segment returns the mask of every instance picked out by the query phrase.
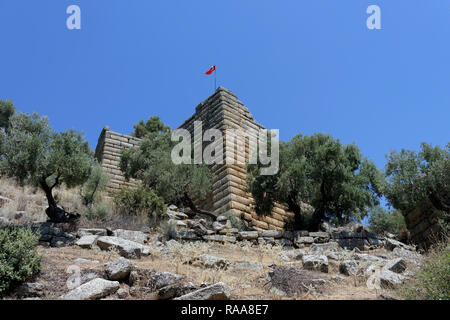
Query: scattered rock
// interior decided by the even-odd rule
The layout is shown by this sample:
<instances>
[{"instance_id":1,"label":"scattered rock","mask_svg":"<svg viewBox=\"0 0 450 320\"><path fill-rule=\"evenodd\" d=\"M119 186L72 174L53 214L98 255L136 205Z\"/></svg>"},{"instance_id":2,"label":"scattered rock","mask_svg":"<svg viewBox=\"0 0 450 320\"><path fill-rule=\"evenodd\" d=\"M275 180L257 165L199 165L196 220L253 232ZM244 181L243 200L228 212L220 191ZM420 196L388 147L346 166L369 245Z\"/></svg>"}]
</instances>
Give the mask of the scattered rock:
<instances>
[{"instance_id":1,"label":"scattered rock","mask_svg":"<svg viewBox=\"0 0 450 320\"><path fill-rule=\"evenodd\" d=\"M226 259L205 254L203 254L189 261L190 264L195 265L199 265L206 268L210 268L227 269L230 264L230 262Z\"/></svg>"},{"instance_id":2,"label":"scattered rock","mask_svg":"<svg viewBox=\"0 0 450 320\"><path fill-rule=\"evenodd\" d=\"M94 247L99 236L97 235L86 235L84 236L83 236L78 240L74 243L77 245L82 248L89 249L93 248L93 245Z\"/></svg>"},{"instance_id":3,"label":"scattered rock","mask_svg":"<svg viewBox=\"0 0 450 320\"><path fill-rule=\"evenodd\" d=\"M157 295L159 300L163 300L170 299L177 297L182 296L193 291L197 289L197 287L191 282L178 282L163 287L158 290L158 294Z\"/></svg>"},{"instance_id":4,"label":"scattered rock","mask_svg":"<svg viewBox=\"0 0 450 320\"><path fill-rule=\"evenodd\" d=\"M230 288L223 283L220 282L213 285L200 289L179 297L174 299L175 300L230 300Z\"/></svg>"},{"instance_id":5,"label":"scattered rock","mask_svg":"<svg viewBox=\"0 0 450 320\"><path fill-rule=\"evenodd\" d=\"M306 244L310 244L314 243L314 238L312 237L301 237L299 236L294 239L294 244L299 247Z\"/></svg>"},{"instance_id":6,"label":"scattered rock","mask_svg":"<svg viewBox=\"0 0 450 320\"><path fill-rule=\"evenodd\" d=\"M105 271L107 279L115 281L119 281L127 279L129 275L132 270L132 265L130 261L122 257L120 257L120 258L114 261L106 263L105 266Z\"/></svg>"},{"instance_id":7,"label":"scattered rock","mask_svg":"<svg viewBox=\"0 0 450 320\"><path fill-rule=\"evenodd\" d=\"M353 260L345 260L340 263L339 268L340 273L341 273L348 276L355 275L359 270L359 265L357 261Z\"/></svg>"},{"instance_id":8,"label":"scattered rock","mask_svg":"<svg viewBox=\"0 0 450 320\"><path fill-rule=\"evenodd\" d=\"M113 249L117 250L120 255L126 258L136 259L141 257L141 255L150 255L150 248L136 242L112 236L102 236L97 239L97 245L103 250L108 250Z\"/></svg>"},{"instance_id":9,"label":"scattered rock","mask_svg":"<svg viewBox=\"0 0 450 320\"><path fill-rule=\"evenodd\" d=\"M309 270L315 270L327 273L328 271L328 261L327 257L323 255L307 254L302 257L303 268Z\"/></svg>"},{"instance_id":10,"label":"scattered rock","mask_svg":"<svg viewBox=\"0 0 450 320\"><path fill-rule=\"evenodd\" d=\"M337 242L330 242L326 243L320 243L322 244L315 243L310 246L309 252L313 254L326 254L330 252L336 252L341 250Z\"/></svg>"},{"instance_id":11,"label":"scattered rock","mask_svg":"<svg viewBox=\"0 0 450 320\"><path fill-rule=\"evenodd\" d=\"M120 286L118 281L111 281L99 278L96 278L74 289L61 297L62 299L67 300L91 300L100 299L114 293L118 290Z\"/></svg>"},{"instance_id":12,"label":"scattered rock","mask_svg":"<svg viewBox=\"0 0 450 320\"><path fill-rule=\"evenodd\" d=\"M125 288L120 288L116 293L118 298L120 299L124 299L128 297L129 295L129 294L128 290L124 289Z\"/></svg>"},{"instance_id":13,"label":"scattered rock","mask_svg":"<svg viewBox=\"0 0 450 320\"><path fill-rule=\"evenodd\" d=\"M42 295L45 287L43 284L39 283L22 283L16 290L16 294L21 297L38 297Z\"/></svg>"},{"instance_id":14,"label":"scattered rock","mask_svg":"<svg viewBox=\"0 0 450 320\"><path fill-rule=\"evenodd\" d=\"M240 269L249 269L256 270L258 271L263 270L263 265L259 263L251 261L252 262L244 261L238 261L234 263L234 267Z\"/></svg>"},{"instance_id":15,"label":"scattered rock","mask_svg":"<svg viewBox=\"0 0 450 320\"><path fill-rule=\"evenodd\" d=\"M289 250L285 250L279 253L278 256L280 260L287 262L298 260L301 260L302 258L306 253L304 250L300 249L293 249Z\"/></svg>"},{"instance_id":16,"label":"scattered rock","mask_svg":"<svg viewBox=\"0 0 450 320\"><path fill-rule=\"evenodd\" d=\"M102 228L91 228L89 229L85 228L81 228L79 229L78 230L77 235L80 239L81 238L85 236L90 236L94 235L101 236L107 236L107 230Z\"/></svg>"},{"instance_id":17,"label":"scattered rock","mask_svg":"<svg viewBox=\"0 0 450 320\"><path fill-rule=\"evenodd\" d=\"M257 239L259 235L258 236L258 231L241 231L243 232L239 232L239 239L244 240L255 240Z\"/></svg>"},{"instance_id":18,"label":"scattered rock","mask_svg":"<svg viewBox=\"0 0 450 320\"><path fill-rule=\"evenodd\" d=\"M93 260L81 258L76 258L75 260L74 258L74 263L79 264L96 264L101 263L97 260Z\"/></svg>"},{"instance_id":19,"label":"scattered rock","mask_svg":"<svg viewBox=\"0 0 450 320\"><path fill-rule=\"evenodd\" d=\"M340 276L333 276L332 275L331 280L338 283L342 283L346 282L345 278Z\"/></svg>"},{"instance_id":20,"label":"scattered rock","mask_svg":"<svg viewBox=\"0 0 450 320\"><path fill-rule=\"evenodd\" d=\"M382 268L396 273L402 273L406 270L407 266L406 261L402 258L398 258L396 259L391 260Z\"/></svg>"},{"instance_id":21,"label":"scattered rock","mask_svg":"<svg viewBox=\"0 0 450 320\"><path fill-rule=\"evenodd\" d=\"M381 288L387 289L391 289L396 287L402 284L405 279L405 277L397 273L390 271L386 269L382 269L379 279Z\"/></svg>"},{"instance_id":22,"label":"scattered rock","mask_svg":"<svg viewBox=\"0 0 450 320\"><path fill-rule=\"evenodd\" d=\"M147 243L148 237L148 235L143 232L139 231L126 230L122 229L118 229L113 231L113 236L121 238L127 240L133 241L138 243L143 244Z\"/></svg>"}]
</instances>

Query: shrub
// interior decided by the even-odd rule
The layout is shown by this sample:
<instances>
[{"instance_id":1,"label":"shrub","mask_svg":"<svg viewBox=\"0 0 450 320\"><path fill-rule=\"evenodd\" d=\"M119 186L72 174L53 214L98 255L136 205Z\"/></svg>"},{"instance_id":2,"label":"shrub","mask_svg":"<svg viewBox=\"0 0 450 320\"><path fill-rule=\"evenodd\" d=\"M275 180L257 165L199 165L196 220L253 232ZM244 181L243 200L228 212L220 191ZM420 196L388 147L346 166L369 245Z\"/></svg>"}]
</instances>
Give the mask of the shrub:
<instances>
[{"instance_id":1,"label":"shrub","mask_svg":"<svg viewBox=\"0 0 450 320\"><path fill-rule=\"evenodd\" d=\"M102 202L102 192L105 190L108 183L109 177L98 162L94 162L94 165L92 166L90 174L86 182L85 182L80 190L80 194L82 201L85 206L91 206L95 202Z\"/></svg>"},{"instance_id":2,"label":"shrub","mask_svg":"<svg viewBox=\"0 0 450 320\"><path fill-rule=\"evenodd\" d=\"M88 209L86 213L86 218L89 220L104 220L108 217L111 210L111 208L105 204L103 203L97 203L88 208Z\"/></svg>"},{"instance_id":3,"label":"shrub","mask_svg":"<svg viewBox=\"0 0 450 320\"><path fill-rule=\"evenodd\" d=\"M382 233L387 232L398 235L407 228L405 222L403 215L397 210L390 211L385 209L381 207L376 207L370 212L369 221L370 228L373 232L382 234Z\"/></svg>"},{"instance_id":4,"label":"shrub","mask_svg":"<svg viewBox=\"0 0 450 320\"><path fill-rule=\"evenodd\" d=\"M239 231L243 231L245 230L245 226L241 219L232 214L232 212L231 211L227 211L221 215L225 216L231 222L232 228L235 228L239 230Z\"/></svg>"},{"instance_id":5,"label":"shrub","mask_svg":"<svg viewBox=\"0 0 450 320\"><path fill-rule=\"evenodd\" d=\"M0 230L0 294L7 292L13 287L27 280L37 273L41 270L41 264L42 256L37 253L36 248L38 242L39 236L38 234L34 233L29 229L19 228L7 229Z\"/></svg>"},{"instance_id":6,"label":"shrub","mask_svg":"<svg viewBox=\"0 0 450 320\"><path fill-rule=\"evenodd\" d=\"M450 249L448 241L432 251L426 261L417 272L414 280L404 285L399 291L400 295L408 299L419 300L450 300Z\"/></svg>"},{"instance_id":7,"label":"shrub","mask_svg":"<svg viewBox=\"0 0 450 320\"><path fill-rule=\"evenodd\" d=\"M154 191L150 189L146 189L144 186L140 185L135 188L129 188L131 189L123 188L114 194L113 199L116 206L120 213L132 215L144 215L153 218L155 221L158 220L160 215L165 212L166 206L162 198L158 197Z\"/></svg>"}]
</instances>

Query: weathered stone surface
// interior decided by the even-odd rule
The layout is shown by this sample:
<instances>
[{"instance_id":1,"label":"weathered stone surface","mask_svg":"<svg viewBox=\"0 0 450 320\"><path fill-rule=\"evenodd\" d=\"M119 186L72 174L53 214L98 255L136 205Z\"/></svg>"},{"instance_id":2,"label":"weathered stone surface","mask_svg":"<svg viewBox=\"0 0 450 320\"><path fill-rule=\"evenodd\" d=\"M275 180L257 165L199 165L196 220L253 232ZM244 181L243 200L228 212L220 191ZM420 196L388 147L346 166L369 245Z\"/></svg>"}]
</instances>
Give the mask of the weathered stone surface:
<instances>
[{"instance_id":1,"label":"weathered stone surface","mask_svg":"<svg viewBox=\"0 0 450 320\"><path fill-rule=\"evenodd\" d=\"M97 260L93 260L81 258L77 258L73 260L75 262L73 263L80 264L96 264L101 263Z\"/></svg>"},{"instance_id":2,"label":"weathered stone surface","mask_svg":"<svg viewBox=\"0 0 450 320\"><path fill-rule=\"evenodd\" d=\"M264 230L262 231L258 231L258 232L259 237L268 238L272 238L277 239L282 238L283 234L283 231L281 230Z\"/></svg>"},{"instance_id":3,"label":"weathered stone surface","mask_svg":"<svg viewBox=\"0 0 450 320\"><path fill-rule=\"evenodd\" d=\"M225 216L221 215L217 217L216 220L218 222L222 222L227 223L225 222L229 219Z\"/></svg>"},{"instance_id":4,"label":"weathered stone surface","mask_svg":"<svg viewBox=\"0 0 450 320\"><path fill-rule=\"evenodd\" d=\"M328 232L309 232L309 236L312 237L313 237L328 239L330 238L330 236Z\"/></svg>"},{"instance_id":5,"label":"weathered stone surface","mask_svg":"<svg viewBox=\"0 0 450 320\"><path fill-rule=\"evenodd\" d=\"M132 241L112 236L102 236L97 239L97 245L103 250L108 250L113 249L117 250L120 255L126 258L139 258L143 255L149 255L150 251L149 247L143 245Z\"/></svg>"},{"instance_id":6,"label":"weathered stone surface","mask_svg":"<svg viewBox=\"0 0 450 320\"><path fill-rule=\"evenodd\" d=\"M219 231L219 234L222 235L237 235L239 232L240 231L236 228L231 228L229 229L223 229Z\"/></svg>"},{"instance_id":7,"label":"weathered stone surface","mask_svg":"<svg viewBox=\"0 0 450 320\"><path fill-rule=\"evenodd\" d=\"M258 271L263 270L263 265L259 263L255 262L243 261L238 261L234 263L234 267L238 269L249 269L256 270Z\"/></svg>"},{"instance_id":8,"label":"weathered stone surface","mask_svg":"<svg viewBox=\"0 0 450 320\"><path fill-rule=\"evenodd\" d=\"M120 299L124 299L128 297L129 295L129 291L123 288L120 288L116 293L118 298Z\"/></svg>"},{"instance_id":9,"label":"weathered stone surface","mask_svg":"<svg viewBox=\"0 0 450 320\"><path fill-rule=\"evenodd\" d=\"M298 246L304 245L306 244L310 244L314 243L314 238L312 237L296 237L294 240L294 244Z\"/></svg>"},{"instance_id":10,"label":"weathered stone surface","mask_svg":"<svg viewBox=\"0 0 450 320\"><path fill-rule=\"evenodd\" d=\"M302 260L303 268L306 269L311 270L315 270L327 273L328 271L328 260L326 256L322 255L306 254L308 255L303 255Z\"/></svg>"},{"instance_id":11,"label":"weathered stone surface","mask_svg":"<svg viewBox=\"0 0 450 320\"><path fill-rule=\"evenodd\" d=\"M381 288L390 289L394 288L400 285L404 282L405 278L405 277L397 273L388 270L383 268L380 275L379 279Z\"/></svg>"},{"instance_id":12,"label":"weathered stone surface","mask_svg":"<svg viewBox=\"0 0 450 320\"><path fill-rule=\"evenodd\" d=\"M413 251L414 249L414 247L407 245L399 241L392 239L386 238L385 241L385 245L386 249L393 251L396 248L404 248L402 249Z\"/></svg>"},{"instance_id":13,"label":"weathered stone surface","mask_svg":"<svg viewBox=\"0 0 450 320\"><path fill-rule=\"evenodd\" d=\"M83 236L75 242L75 244L82 248L89 249L90 249L95 245L97 240L99 236L97 235L86 235L84 236Z\"/></svg>"},{"instance_id":14,"label":"weathered stone surface","mask_svg":"<svg viewBox=\"0 0 450 320\"><path fill-rule=\"evenodd\" d=\"M114 261L106 263L105 266L105 271L106 277L110 280L119 281L127 279L133 267L130 261L122 257L120 257L120 258Z\"/></svg>"},{"instance_id":15,"label":"weathered stone surface","mask_svg":"<svg viewBox=\"0 0 450 320\"><path fill-rule=\"evenodd\" d=\"M179 231L175 234L178 239L191 241L197 240L201 240L202 238L202 236L198 234L195 230L186 230L182 231Z\"/></svg>"},{"instance_id":16,"label":"weathered stone surface","mask_svg":"<svg viewBox=\"0 0 450 320\"><path fill-rule=\"evenodd\" d=\"M122 229L118 229L113 231L113 236L114 236L127 240L133 241L141 244L145 244L146 243L148 239L148 235L143 232L139 231L127 230Z\"/></svg>"},{"instance_id":17,"label":"weathered stone surface","mask_svg":"<svg viewBox=\"0 0 450 320\"><path fill-rule=\"evenodd\" d=\"M184 295L192 291L197 289L195 285L191 282L175 282L177 283L170 284L163 287L159 289L157 295L159 300L163 300L170 299L180 296Z\"/></svg>"},{"instance_id":18,"label":"weathered stone surface","mask_svg":"<svg viewBox=\"0 0 450 320\"><path fill-rule=\"evenodd\" d=\"M355 253L352 255L352 259L360 261L364 261L374 263L387 262L387 259L378 256L372 255L359 253Z\"/></svg>"},{"instance_id":19,"label":"weathered stone surface","mask_svg":"<svg viewBox=\"0 0 450 320\"><path fill-rule=\"evenodd\" d=\"M284 250L278 254L279 259L286 262L300 260L302 259L303 255L307 254L306 253L304 250L300 249L293 249L289 250Z\"/></svg>"},{"instance_id":20,"label":"weathered stone surface","mask_svg":"<svg viewBox=\"0 0 450 320\"><path fill-rule=\"evenodd\" d=\"M240 234L238 235L239 239L244 240L256 240L258 237L258 232L256 231L243 231L238 233Z\"/></svg>"},{"instance_id":21,"label":"weathered stone surface","mask_svg":"<svg viewBox=\"0 0 450 320\"><path fill-rule=\"evenodd\" d=\"M361 250L364 250L364 246L365 244L364 239L354 238L343 238L338 240L338 243L340 247L350 250L357 248Z\"/></svg>"},{"instance_id":22,"label":"weathered stone surface","mask_svg":"<svg viewBox=\"0 0 450 320\"><path fill-rule=\"evenodd\" d=\"M107 230L102 228L81 228L79 229L78 230L77 235L80 239L81 238L85 236L95 235L100 236L107 236Z\"/></svg>"},{"instance_id":23,"label":"weathered stone surface","mask_svg":"<svg viewBox=\"0 0 450 320\"><path fill-rule=\"evenodd\" d=\"M402 273L406 270L407 266L406 261L402 258L398 258L388 261L387 264L382 268L396 273Z\"/></svg>"},{"instance_id":24,"label":"weathered stone surface","mask_svg":"<svg viewBox=\"0 0 450 320\"><path fill-rule=\"evenodd\" d=\"M213 229L217 232L224 229L228 229L232 228L231 222L228 220L227 219L226 223L220 222L216 222L218 221L213 222Z\"/></svg>"},{"instance_id":25,"label":"weathered stone surface","mask_svg":"<svg viewBox=\"0 0 450 320\"><path fill-rule=\"evenodd\" d=\"M341 273L348 276L355 275L359 270L359 265L357 261L353 260L345 260L340 263L339 268L340 273Z\"/></svg>"},{"instance_id":26,"label":"weathered stone surface","mask_svg":"<svg viewBox=\"0 0 450 320\"><path fill-rule=\"evenodd\" d=\"M169 219L182 220L188 219L188 215L185 214L185 213L177 211L173 211L175 210L173 209L168 208L165 214Z\"/></svg>"},{"instance_id":27,"label":"weathered stone surface","mask_svg":"<svg viewBox=\"0 0 450 320\"><path fill-rule=\"evenodd\" d=\"M226 259L210 255L204 254L201 255L195 258L190 261L191 264L196 265L202 266L206 268L210 268L227 269L230 264L230 262Z\"/></svg>"},{"instance_id":28,"label":"weathered stone surface","mask_svg":"<svg viewBox=\"0 0 450 320\"><path fill-rule=\"evenodd\" d=\"M321 244L315 243L310 246L309 251L310 253L319 254L325 254L331 252L336 252L341 250L337 242L329 242L327 243L323 243Z\"/></svg>"},{"instance_id":29,"label":"weathered stone surface","mask_svg":"<svg viewBox=\"0 0 450 320\"><path fill-rule=\"evenodd\" d=\"M332 275L331 280L338 283L342 283L346 281L344 277L338 276L333 276Z\"/></svg>"},{"instance_id":30,"label":"weathered stone surface","mask_svg":"<svg viewBox=\"0 0 450 320\"><path fill-rule=\"evenodd\" d=\"M175 300L230 300L230 288L223 283L220 282L213 285L194 291L190 293L174 299Z\"/></svg>"},{"instance_id":31,"label":"weathered stone surface","mask_svg":"<svg viewBox=\"0 0 450 320\"><path fill-rule=\"evenodd\" d=\"M44 284L38 283L23 283L17 288L16 293L18 296L23 297L38 297L42 295L45 288Z\"/></svg>"},{"instance_id":32,"label":"weathered stone surface","mask_svg":"<svg viewBox=\"0 0 450 320\"><path fill-rule=\"evenodd\" d=\"M402 257L412 262L417 265L421 263L423 259L423 257L419 254L416 252L402 248L401 248L398 247L393 249L393 254L398 257Z\"/></svg>"},{"instance_id":33,"label":"weathered stone surface","mask_svg":"<svg viewBox=\"0 0 450 320\"><path fill-rule=\"evenodd\" d=\"M119 289L120 285L118 281L111 281L99 278L96 278L80 286L69 292L60 298L67 300L91 300L100 299L114 293Z\"/></svg>"}]
</instances>

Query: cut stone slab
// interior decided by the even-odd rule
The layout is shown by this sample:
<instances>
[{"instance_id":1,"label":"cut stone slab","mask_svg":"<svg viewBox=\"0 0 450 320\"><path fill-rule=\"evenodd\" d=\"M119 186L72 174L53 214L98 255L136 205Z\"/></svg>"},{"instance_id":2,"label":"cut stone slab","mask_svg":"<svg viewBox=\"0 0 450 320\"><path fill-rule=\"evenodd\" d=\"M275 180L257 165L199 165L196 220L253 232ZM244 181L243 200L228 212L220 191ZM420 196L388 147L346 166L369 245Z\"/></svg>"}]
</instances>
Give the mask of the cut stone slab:
<instances>
[{"instance_id":1,"label":"cut stone slab","mask_svg":"<svg viewBox=\"0 0 450 320\"><path fill-rule=\"evenodd\" d=\"M93 260L82 258L76 258L75 260L74 258L74 263L79 264L96 264L101 263L97 260Z\"/></svg>"},{"instance_id":2,"label":"cut stone slab","mask_svg":"<svg viewBox=\"0 0 450 320\"><path fill-rule=\"evenodd\" d=\"M301 260L302 258L306 253L304 250L300 249L293 249L289 250L285 250L279 253L278 256L280 260L287 262L298 260Z\"/></svg>"},{"instance_id":3,"label":"cut stone slab","mask_svg":"<svg viewBox=\"0 0 450 320\"><path fill-rule=\"evenodd\" d=\"M327 243L323 243L321 244L315 243L311 245L309 251L310 253L319 254L325 254L331 252L336 252L341 250L337 242L329 242Z\"/></svg>"},{"instance_id":4,"label":"cut stone slab","mask_svg":"<svg viewBox=\"0 0 450 320\"><path fill-rule=\"evenodd\" d=\"M91 235L103 236L107 236L107 230L102 228L80 228L79 230L78 228L77 236L80 238Z\"/></svg>"},{"instance_id":5,"label":"cut stone slab","mask_svg":"<svg viewBox=\"0 0 450 320\"><path fill-rule=\"evenodd\" d=\"M232 243L236 242L236 237L232 236L222 235L207 235L203 236L203 239L207 241L218 242L223 243L227 242Z\"/></svg>"},{"instance_id":6,"label":"cut stone slab","mask_svg":"<svg viewBox=\"0 0 450 320\"><path fill-rule=\"evenodd\" d=\"M309 270L315 270L323 272L328 273L328 260L326 256L322 255L307 254L302 257L303 268Z\"/></svg>"},{"instance_id":7,"label":"cut stone slab","mask_svg":"<svg viewBox=\"0 0 450 320\"><path fill-rule=\"evenodd\" d=\"M241 231L243 232L239 232L239 238L243 240L254 240L258 239L258 231Z\"/></svg>"},{"instance_id":8,"label":"cut stone slab","mask_svg":"<svg viewBox=\"0 0 450 320\"><path fill-rule=\"evenodd\" d=\"M132 241L112 236L102 236L97 239L97 245L103 250L108 250L113 249L117 250L120 255L126 258L137 259L141 257L141 255L150 255L150 248L139 243Z\"/></svg>"},{"instance_id":9,"label":"cut stone slab","mask_svg":"<svg viewBox=\"0 0 450 320\"><path fill-rule=\"evenodd\" d=\"M230 262L226 259L210 255L204 254L201 255L191 260L190 263L194 265L200 265L206 268L210 268L227 269L230 264Z\"/></svg>"},{"instance_id":10,"label":"cut stone slab","mask_svg":"<svg viewBox=\"0 0 450 320\"><path fill-rule=\"evenodd\" d=\"M77 245L82 248L89 249L90 249L94 246L95 246L97 240L99 236L97 235L86 235L84 236L83 236L78 240L74 243Z\"/></svg>"},{"instance_id":11,"label":"cut stone slab","mask_svg":"<svg viewBox=\"0 0 450 320\"><path fill-rule=\"evenodd\" d=\"M61 298L65 300L91 300L100 299L114 293L119 289L120 285L118 281L111 281L99 278L96 278L78 287L64 295Z\"/></svg>"},{"instance_id":12,"label":"cut stone slab","mask_svg":"<svg viewBox=\"0 0 450 320\"><path fill-rule=\"evenodd\" d=\"M403 273L407 268L407 264L404 258L398 258L388 261L388 263L382 268L396 273Z\"/></svg>"},{"instance_id":13,"label":"cut stone slab","mask_svg":"<svg viewBox=\"0 0 450 320\"><path fill-rule=\"evenodd\" d=\"M296 237L294 240L295 245L299 246L307 244L313 244L314 242L314 238L312 237Z\"/></svg>"},{"instance_id":14,"label":"cut stone slab","mask_svg":"<svg viewBox=\"0 0 450 320\"><path fill-rule=\"evenodd\" d=\"M396 287L402 284L406 278L403 276L397 273L390 271L386 269L382 269L379 279L381 288L387 289L391 289Z\"/></svg>"},{"instance_id":15,"label":"cut stone slab","mask_svg":"<svg viewBox=\"0 0 450 320\"><path fill-rule=\"evenodd\" d=\"M230 288L223 283L224 282L220 282L213 285L200 289L174 299L175 300L230 300Z\"/></svg>"},{"instance_id":16,"label":"cut stone slab","mask_svg":"<svg viewBox=\"0 0 450 320\"><path fill-rule=\"evenodd\" d=\"M105 266L105 271L106 275L109 280L118 281L124 280L128 278L129 275L133 268L131 262L127 259L120 257L120 258L114 261L106 263Z\"/></svg>"},{"instance_id":17,"label":"cut stone slab","mask_svg":"<svg viewBox=\"0 0 450 320\"><path fill-rule=\"evenodd\" d=\"M283 237L283 231L281 230L261 230L263 231L258 231L259 237L266 238L271 238L278 239Z\"/></svg>"},{"instance_id":18,"label":"cut stone slab","mask_svg":"<svg viewBox=\"0 0 450 320\"><path fill-rule=\"evenodd\" d=\"M148 235L145 233L140 231L126 230L122 229L118 229L113 231L113 236L114 236L127 240L133 241L141 244L145 244L148 240Z\"/></svg>"}]
</instances>

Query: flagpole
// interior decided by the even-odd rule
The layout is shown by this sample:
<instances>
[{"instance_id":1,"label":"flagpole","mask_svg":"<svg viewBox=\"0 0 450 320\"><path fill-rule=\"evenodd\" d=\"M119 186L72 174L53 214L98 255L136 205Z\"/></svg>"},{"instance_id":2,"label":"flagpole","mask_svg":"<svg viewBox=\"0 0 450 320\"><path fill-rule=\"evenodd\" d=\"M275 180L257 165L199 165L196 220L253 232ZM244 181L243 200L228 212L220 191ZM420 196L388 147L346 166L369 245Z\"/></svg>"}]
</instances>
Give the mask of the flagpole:
<instances>
[{"instance_id":1,"label":"flagpole","mask_svg":"<svg viewBox=\"0 0 450 320\"><path fill-rule=\"evenodd\" d=\"M214 92L215 92L217 87L216 86L216 69L215 67L214 74Z\"/></svg>"}]
</instances>

